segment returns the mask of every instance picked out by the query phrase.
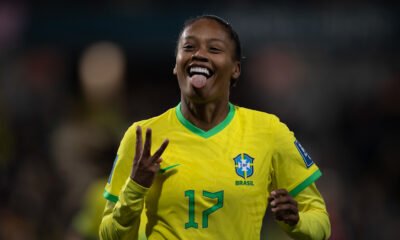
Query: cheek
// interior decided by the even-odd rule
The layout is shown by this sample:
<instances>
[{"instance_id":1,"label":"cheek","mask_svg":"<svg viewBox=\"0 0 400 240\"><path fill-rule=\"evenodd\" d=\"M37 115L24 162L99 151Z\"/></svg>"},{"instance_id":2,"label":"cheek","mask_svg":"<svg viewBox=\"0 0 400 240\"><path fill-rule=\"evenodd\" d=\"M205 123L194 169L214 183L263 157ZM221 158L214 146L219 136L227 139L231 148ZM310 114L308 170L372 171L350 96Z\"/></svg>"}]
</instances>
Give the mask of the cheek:
<instances>
[{"instance_id":1,"label":"cheek","mask_svg":"<svg viewBox=\"0 0 400 240\"><path fill-rule=\"evenodd\" d=\"M178 56L177 55L176 62L174 70L174 73L176 77L177 81L178 79L178 83L182 88L185 84L185 71L184 64L182 62L182 58Z\"/></svg>"},{"instance_id":2,"label":"cheek","mask_svg":"<svg viewBox=\"0 0 400 240\"><path fill-rule=\"evenodd\" d=\"M182 74L184 70L184 60L182 56L178 55L176 59L176 64L175 66L177 74Z\"/></svg>"},{"instance_id":3,"label":"cheek","mask_svg":"<svg viewBox=\"0 0 400 240\"><path fill-rule=\"evenodd\" d=\"M232 76L233 72L233 64L225 62L220 65L221 67L222 72L224 76L224 78L229 78L229 81Z\"/></svg>"}]
</instances>

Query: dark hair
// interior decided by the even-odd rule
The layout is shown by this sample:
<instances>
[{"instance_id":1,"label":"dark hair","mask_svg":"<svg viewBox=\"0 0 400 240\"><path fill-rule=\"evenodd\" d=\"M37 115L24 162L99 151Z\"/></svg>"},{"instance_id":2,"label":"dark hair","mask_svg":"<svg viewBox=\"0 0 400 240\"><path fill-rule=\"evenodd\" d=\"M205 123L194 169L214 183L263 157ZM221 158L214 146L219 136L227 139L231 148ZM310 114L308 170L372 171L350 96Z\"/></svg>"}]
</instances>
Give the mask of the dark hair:
<instances>
[{"instance_id":1,"label":"dark hair","mask_svg":"<svg viewBox=\"0 0 400 240\"><path fill-rule=\"evenodd\" d=\"M209 19L214 20L224 27L230 37L233 41L235 45L235 60L241 61L242 59L242 54L241 45L239 37L237 33L233 28L231 24L222 18L215 15L202 15L189 19L185 21L181 31L178 38L178 42L184 30L195 22L202 19ZM177 53L177 49L176 47L176 52L174 53Z\"/></svg>"}]
</instances>

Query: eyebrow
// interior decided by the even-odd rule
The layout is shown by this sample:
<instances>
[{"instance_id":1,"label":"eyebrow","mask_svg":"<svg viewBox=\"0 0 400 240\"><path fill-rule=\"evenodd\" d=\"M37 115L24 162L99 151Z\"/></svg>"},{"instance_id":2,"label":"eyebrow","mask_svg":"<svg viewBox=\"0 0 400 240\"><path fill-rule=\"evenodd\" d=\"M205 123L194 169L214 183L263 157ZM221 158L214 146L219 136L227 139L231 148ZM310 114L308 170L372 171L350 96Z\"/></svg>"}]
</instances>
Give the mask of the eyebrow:
<instances>
[{"instance_id":1,"label":"eyebrow","mask_svg":"<svg viewBox=\"0 0 400 240\"><path fill-rule=\"evenodd\" d=\"M210 38L212 39L207 39L207 41L215 42L215 41L224 43L226 42L221 39L217 38ZM185 39L183 40L187 40L196 39L196 37L192 36L187 36L183 38Z\"/></svg>"}]
</instances>

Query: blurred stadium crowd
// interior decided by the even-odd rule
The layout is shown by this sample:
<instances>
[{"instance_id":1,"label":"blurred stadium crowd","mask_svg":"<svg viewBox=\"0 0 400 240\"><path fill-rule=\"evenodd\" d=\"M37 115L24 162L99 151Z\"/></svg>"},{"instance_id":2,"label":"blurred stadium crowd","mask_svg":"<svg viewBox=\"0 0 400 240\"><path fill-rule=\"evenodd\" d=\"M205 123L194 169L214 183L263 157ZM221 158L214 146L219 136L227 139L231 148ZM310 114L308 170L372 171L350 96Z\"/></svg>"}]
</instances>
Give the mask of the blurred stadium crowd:
<instances>
[{"instance_id":1,"label":"blurred stadium crowd","mask_svg":"<svg viewBox=\"0 0 400 240\"><path fill-rule=\"evenodd\" d=\"M242 77L232 92L232 103L276 114L291 128L321 169L324 176L316 183L326 200L332 223L332 239L400 239L400 150L400 25L400 17L396 8L376 2L357 1L349 3L345 1L295 3L287 2L237 1L202 1L202 7L180 1L90 1L78 4L65 1L60 3L36 4L20 1L0 1L0 239L96 239L96 230L104 203L102 192L114 159L119 142L125 130L136 120L148 118L175 106L179 100L179 87L173 74L175 43L184 19L205 13L212 13L228 19L238 31L242 41L244 56ZM267 216L261 239L284 239L282 234Z\"/></svg>"}]
</instances>

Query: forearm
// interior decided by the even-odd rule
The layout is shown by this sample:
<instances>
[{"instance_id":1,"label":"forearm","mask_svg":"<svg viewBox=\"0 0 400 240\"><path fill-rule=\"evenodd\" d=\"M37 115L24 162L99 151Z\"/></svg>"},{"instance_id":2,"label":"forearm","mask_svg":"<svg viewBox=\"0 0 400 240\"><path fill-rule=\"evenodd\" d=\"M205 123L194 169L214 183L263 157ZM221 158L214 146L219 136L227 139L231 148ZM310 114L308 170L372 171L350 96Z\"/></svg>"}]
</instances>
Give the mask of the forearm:
<instances>
[{"instance_id":1,"label":"forearm","mask_svg":"<svg viewBox=\"0 0 400 240\"><path fill-rule=\"evenodd\" d=\"M321 212L317 211L310 211L306 212L299 212L300 218L299 223L295 227L291 227L283 223L278 223L282 226L286 233L294 239L305 240L319 240L328 239L330 235L330 226L329 219L326 213Z\"/></svg>"},{"instance_id":2,"label":"forearm","mask_svg":"<svg viewBox=\"0 0 400 240\"><path fill-rule=\"evenodd\" d=\"M279 222L279 223L288 235L295 239L299 239L301 240L305 239L320 240L327 239L330 237L331 229L329 218L324 201L314 184L312 184L301 192L295 199L298 203L299 209L299 221L296 225L292 227L286 224Z\"/></svg>"},{"instance_id":3,"label":"forearm","mask_svg":"<svg viewBox=\"0 0 400 240\"><path fill-rule=\"evenodd\" d=\"M108 240L109 239L138 239L138 234L139 230L141 213L143 209L144 205L144 196L148 190L140 186L133 181L129 179L126 184L124 188L123 188L119 197L119 201L115 204L109 201L107 203L106 207L100 227L100 239Z\"/></svg>"}]
</instances>

